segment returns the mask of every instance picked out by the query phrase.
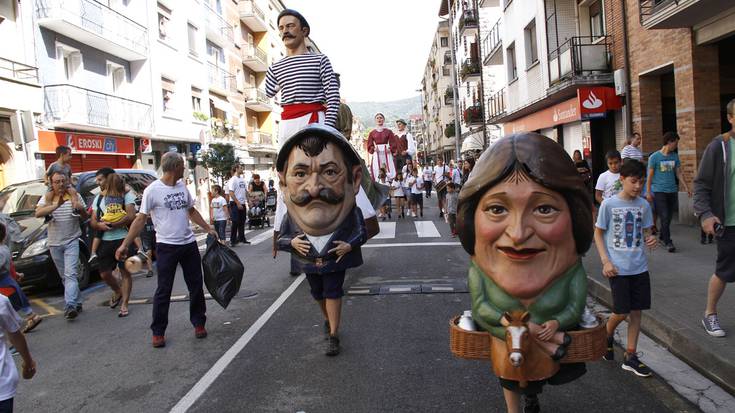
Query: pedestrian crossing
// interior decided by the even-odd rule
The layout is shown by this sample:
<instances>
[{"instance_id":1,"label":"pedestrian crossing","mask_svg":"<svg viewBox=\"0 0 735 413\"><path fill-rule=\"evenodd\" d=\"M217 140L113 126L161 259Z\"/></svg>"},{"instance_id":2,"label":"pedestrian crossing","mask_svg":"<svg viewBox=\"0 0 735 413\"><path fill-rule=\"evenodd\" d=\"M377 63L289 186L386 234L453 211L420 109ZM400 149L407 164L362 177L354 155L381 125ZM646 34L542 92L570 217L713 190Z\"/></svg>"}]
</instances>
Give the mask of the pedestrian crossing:
<instances>
[{"instance_id":1,"label":"pedestrian crossing","mask_svg":"<svg viewBox=\"0 0 735 413\"><path fill-rule=\"evenodd\" d=\"M411 227L406 225L402 225L399 227L396 222L379 222L380 232L371 240L394 239L404 237L433 238L438 238L442 237L441 233L434 222L429 220L421 221L417 220L412 222L413 226L413 232ZM397 233L397 228L401 228L401 233Z\"/></svg>"}]
</instances>

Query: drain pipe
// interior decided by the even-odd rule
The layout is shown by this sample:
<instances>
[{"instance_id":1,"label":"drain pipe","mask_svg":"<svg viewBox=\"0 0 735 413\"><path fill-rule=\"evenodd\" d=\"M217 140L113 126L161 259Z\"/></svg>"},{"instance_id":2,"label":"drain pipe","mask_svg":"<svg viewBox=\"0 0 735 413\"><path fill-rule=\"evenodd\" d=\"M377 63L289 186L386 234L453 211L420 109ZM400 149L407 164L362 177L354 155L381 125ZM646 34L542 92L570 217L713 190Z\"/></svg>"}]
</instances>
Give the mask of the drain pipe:
<instances>
[{"instance_id":1,"label":"drain pipe","mask_svg":"<svg viewBox=\"0 0 735 413\"><path fill-rule=\"evenodd\" d=\"M626 0L620 0L622 11L623 45L623 49L625 72L625 78L626 82L625 89L625 104L623 113L626 138L632 135L632 108L630 62L629 54L628 35L627 10Z\"/></svg>"}]
</instances>

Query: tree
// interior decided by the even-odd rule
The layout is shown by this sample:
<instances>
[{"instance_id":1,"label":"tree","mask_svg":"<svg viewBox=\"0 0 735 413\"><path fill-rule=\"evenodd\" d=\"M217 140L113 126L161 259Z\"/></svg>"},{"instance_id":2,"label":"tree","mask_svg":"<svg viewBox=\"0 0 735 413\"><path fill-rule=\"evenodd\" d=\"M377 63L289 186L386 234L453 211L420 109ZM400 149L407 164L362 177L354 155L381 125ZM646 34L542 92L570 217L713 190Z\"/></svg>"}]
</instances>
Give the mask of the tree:
<instances>
[{"instance_id":1,"label":"tree","mask_svg":"<svg viewBox=\"0 0 735 413\"><path fill-rule=\"evenodd\" d=\"M209 169L214 177L218 179L220 184L224 186L224 178L230 171L231 167L239 162L239 160L235 155L234 147L231 145L223 143L211 143L208 150L202 154L202 164L205 168Z\"/></svg>"}]
</instances>

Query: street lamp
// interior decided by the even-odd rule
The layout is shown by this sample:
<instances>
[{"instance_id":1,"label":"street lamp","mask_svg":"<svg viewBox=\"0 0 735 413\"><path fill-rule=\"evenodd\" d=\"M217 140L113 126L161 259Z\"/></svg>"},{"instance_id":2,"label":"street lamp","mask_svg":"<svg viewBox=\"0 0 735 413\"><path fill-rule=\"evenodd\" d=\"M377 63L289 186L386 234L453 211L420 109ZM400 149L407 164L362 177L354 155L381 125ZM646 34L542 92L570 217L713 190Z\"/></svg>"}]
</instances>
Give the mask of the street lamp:
<instances>
[{"instance_id":1,"label":"street lamp","mask_svg":"<svg viewBox=\"0 0 735 413\"><path fill-rule=\"evenodd\" d=\"M424 165L428 164L427 163L427 149L426 140L428 133L425 121L425 118L423 110L424 103L423 100L423 90L424 89L420 88L415 91L420 93L420 105L422 135L421 138L423 148L424 160Z\"/></svg>"}]
</instances>

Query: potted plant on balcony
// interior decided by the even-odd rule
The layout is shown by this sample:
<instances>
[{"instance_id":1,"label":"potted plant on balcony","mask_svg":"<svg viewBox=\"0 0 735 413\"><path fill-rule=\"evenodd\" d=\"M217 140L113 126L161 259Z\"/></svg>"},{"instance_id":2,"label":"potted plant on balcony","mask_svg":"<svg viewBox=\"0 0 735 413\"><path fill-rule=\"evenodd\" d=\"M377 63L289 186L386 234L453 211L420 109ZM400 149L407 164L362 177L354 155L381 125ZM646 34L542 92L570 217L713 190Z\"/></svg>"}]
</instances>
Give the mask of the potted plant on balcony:
<instances>
[{"instance_id":1,"label":"potted plant on balcony","mask_svg":"<svg viewBox=\"0 0 735 413\"><path fill-rule=\"evenodd\" d=\"M456 133L455 126L453 123L449 123L451 124L447 124L444 130L444 135L446 138L450 138L454 137Z\"/></svg>"},{"instance_id":2,"label":"potted plant on balcony","mask_svg":"<svg viewBox=\"0 0 735 413\"><path fill-rule=\"evenodd\" d=\"M463 63L461 70L461 74L462 78L464 78L469 75L478 74L480 73L480 69L479 62L475 60L469 59Z\"/></svg>"},{"instance_id":3,"label":"potted plant on balcony","mask_svg":"<svg viewBox=\"0 0 735 413\"><path fill-rule=\"evenodd\" d=\"M470 106L464 110L463 117L466 124L471 124L475 123L482 122L482 112L481 108L479 104L477 104Z\"/></svg>"},{"instance_id":4,"label":"potted plant on balcony","mask_svg":"<svg viewBox=\"0 0 735 413\"><path fill-rule=\"evenodd\" d=\"M195 111L194 111L192 115L193 115L194 119L199 120L197 121L206 122L208 119L209 121L209 116L201 112Z\"/></svg>"}]
</instances>

